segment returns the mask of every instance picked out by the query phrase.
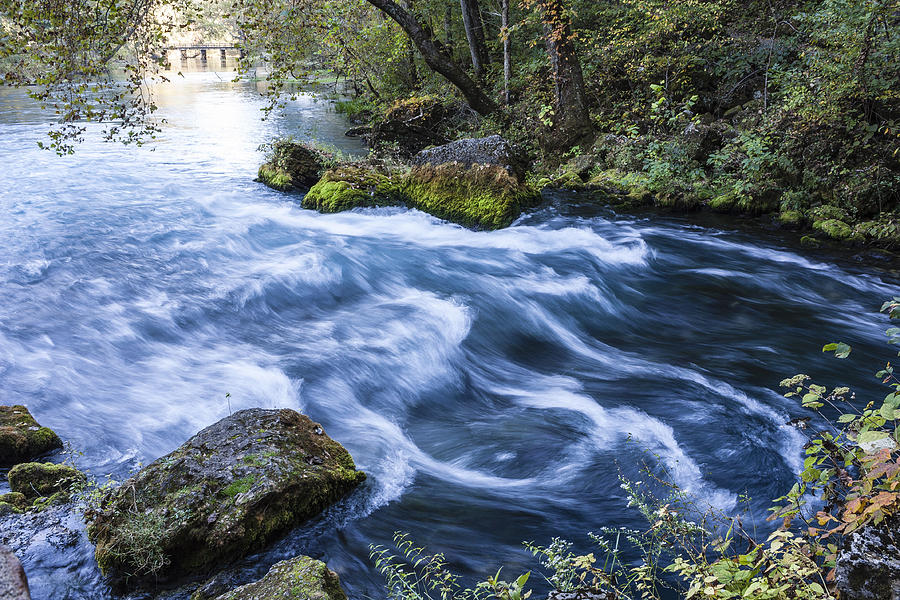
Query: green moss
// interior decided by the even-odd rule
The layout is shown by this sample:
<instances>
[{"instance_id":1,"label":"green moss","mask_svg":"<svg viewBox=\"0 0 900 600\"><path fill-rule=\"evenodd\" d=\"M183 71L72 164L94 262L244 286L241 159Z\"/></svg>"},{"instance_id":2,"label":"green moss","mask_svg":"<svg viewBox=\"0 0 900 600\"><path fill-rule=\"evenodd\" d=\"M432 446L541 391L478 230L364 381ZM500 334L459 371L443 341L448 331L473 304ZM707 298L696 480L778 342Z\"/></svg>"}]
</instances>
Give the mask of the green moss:
<instances>
[{"instance_id":1,"label":"green moss","mask_svg":"<svg viewBox=\"0 0 900 600\"><path fill-rule=\"evenodd\" d=\"M261 580L235 589L219 597L218 600L254 600L260 598L276 598L288 600L346 600L346 595L341 587L338 576L323 563L305 555L276 563Z\"/></svg>"},{"instance_id":2,"label":"green moss","mask_svg":"<svg viewBox=\"0 0 900 600\"><path fill-rule=\"evenodd\" d=\"M779 223L784 226L795 227L800 225L803 221L803 216L801 212L796 210L782 210L777 217Z\"/></svg>"},{"instance_id":3,"label":"green moss","mask_svg":"<svg viewBox=\"0 0 900 600\"><path fill-rule=\"evenodd\" d=\"M0 495L0 502L6 503L19 509L23 509L27 507L28 503L25 495L20 492L12 492Z\"/></svg>"},{"instance_id":4,"label":"green moss","mask_svg":"<svg viewBox=\"0 0 900 600\"><path fill-rule=\"evenodd\" d=\"M49 497L58 492L70 490L86 481L85 475L73 467L67 465L48 463L23 463L13 467L8 474L8 479L12 490L23 494L26 498L30 499L42 496Z\"/></svg>"},{"instance_id":5,"label":"green moss","mask_svg":"<svg viewBox=\"0 0 900 600\"><path fill-rule=\"evenodd\" d=\"M25 511L16 505L6 502L0 501L0 516L8 514L19 514Z\"/></svg>"},{"instance_id":6,"label":"green moss","mask_svg":"<svg viewBox=\"0 0 900 600\"><path fill-rule=\"evenodd\" d=\"M396 188L387 176L372 170L355 167L344 167L327 171L319 181L307 192L302 201L302 207L329 213L344 211L359 207L367 207L392 205L397 203L398 195Z\"/></svg>"},{"instance_id":7,"label":"green moss","mask_svg":"<svg viewBox=\"0 0 900 600\"><path fill-rule=\"evenodd\" d=\"M689 192L683 192L679 190L675 190L670 192L659 192L654 195L655 202L654 203L657 207L669 209L689 211L698 209L701 205L699 198Z\"/></svg>"},{"instance_id":8,"label":"green moss","mask_svg":"<svg viewBox=\"0 0 900 600\"><path fill-rule=\"evenodd\" d=\"M235 481L223 489L222 493L227 496L232 498L240 494L248 492L252 487L256 480L253 476L246 476Z\"/></svg>"},{"instance_id":9,"label":"green moss","mask_svg":"<svg viewBox=\"0 0 900 600\"><path fill-rule=\"evenodd\" d=\"M853 235L853 231L851 227L843 221L835 219L830 219L822 221L818 221L814 223L813 228L818 231L824 233L833 239L840 240L847 240Z\"/></svg>"},{"instance_id":10,"label":"green moss","mask_svg":"<svg viewBox=\"0 0 900 600\"><path fill-rule=\"evenodd\" d=\"M508 226L524 209L537 205L540 201L540 196L528 186L520 183L502 168L494 166L474 166L467 169L455 163L434 166L426 165L415 167L403 181L402 192L408 205L438 217L467 226L488 229L497 229Z\"/></svg>"},{"instance_id":11,"label":"green moss","mask_svg":"<svg viewBox=\"0 0 900 600\"><path fill-rule=\"evenodd\" d=\"M258 174L258 180L267 186L280 191L288 191L292 189L292 183L290 175L285 171L276 167L270 163L265 163L259 167Z\"/></svg>"},{"instance_id":12,"label":"green moss","mask_svg":"<svg viewBox=\"0 0 900 600\"><path fill-rule=\"evenodd\" d=\"M708 206L713 210L717 212L731 212L740 198L740 195L730 191L723 194L721 194L713 198L708 202Z\"/></svg>"},{"instance_id":13,"label":"green moss","mask_svg":"<svg viewBox=\"0 0 900 600\"><path fill-rule=\"evenodd\" d=\"M552 179L548 186L551 187L572 190L580 190L584 188L585 184L581 177L575 171L567 171Z\"/></svg>"},{"instance_id":14,"label":"green moss","mask_svg":"<svg viewBox=\"0 0 900 600\"><path fill-rule=\"evenodd\" d=\"M245 464L253 466L262 466L266 463L258 456L251 454L246 456L242 459Z\"/></svg>"},{"instance_id":15,"label":"green moss","mask_svg":"<svg viewBox=\"0 0 900 600\"><path fill-rule=\"evenodd\" d=\"M808 248L818 248L821 244L818 239L812 236L803 236L800 241L801 245Z\"/></svg>"}]
</instances>

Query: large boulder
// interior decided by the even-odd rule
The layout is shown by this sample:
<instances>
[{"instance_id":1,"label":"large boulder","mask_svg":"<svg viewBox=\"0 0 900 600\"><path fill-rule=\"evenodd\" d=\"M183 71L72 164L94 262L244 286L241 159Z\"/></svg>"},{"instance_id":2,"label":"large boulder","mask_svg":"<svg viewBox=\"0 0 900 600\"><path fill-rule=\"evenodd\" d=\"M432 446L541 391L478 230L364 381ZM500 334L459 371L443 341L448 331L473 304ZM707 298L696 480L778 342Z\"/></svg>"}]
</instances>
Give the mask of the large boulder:
<instances>
[{"instance_id":1,"label":"large boulder","mask_svg":"<svg viewBox=\"0 0 900 600\"><path fill-rule=\"evenodd\" d=\"M414 157L414 164L419 166L426 165L436 166L448 163L457 163L467 168L477 165L499 167L505 170L519 181L523 181L528 167L528 162L523 153L499 135L494 135L489 137L479 138L467 138L454 141L448 144L427 149L420 152Z\"/></svg>"},{"instance_id":2,"label":"large boulder","mask_svg":"<svg viewBox=\"0 0 900 600\"><path fill-rule=\"evenodd\" d=\"M347 600L347 596L341 587L338 575L322 562L306 556L301 556L276 563L261 580L237 588L215 598L215 600Z\"/></svg>"},{"instance_id":3,"label":"large boulder","mask_svg":"<svg viewBox=\"0 0 900 600\"><path fill-rule=\"evenodd\" d=\"M322 152L309 146L286 139L274 141L267 161L258 169L258 180L269 187L282 191L290 191L298 189L307 189L316 183L328 160L327 156Z\"/></svg>"},{"instance_id":4,"label":"large boulder","mask_svg":"<svg viewBox=\"0 0 900 600\"><path fill-rule=\"evenodd\" d=\"M88 536L96 545L95 556L102 571L115 581L138 585L144 579L158 581L186 574L200 574L261 548L275 537L333 504L365 479L365 474L356 470L352 457L341 445L327 436L320 425L290 409L249 409L238 412L201 431L176 450L152 463L102 499L99 508L88 513Z\"/></svg>"},{"instance_id":5,"label":"large boulder","mask_svg":"<svg viewBox=\"0 0 900 600\"><path fill-rule=\"evenodd\" d=\"M31 598L27 579L23 568L17 557L7 547L0 545L0 597L4 600L30 600Z\"/></svg>"},{"instance_id":6,"label":"large boulder","mask_svg":"<svg viewBox=\"0 0 900 600\"><path fill-rule=\"evenodd\" d=\"M843 600L895 600L900 597L900 516L892 515L876 525L870 525L846 535L842 548L838 555L835 573L835 582Z\"/></svg>"},{"instance_id":7,"label":"large boulder","mask_svg":"<svg viewBox=\"0 0 900 600\"><path fill-rule=\"evenodd\" d=\"M57 449L61 449L63 445L57 434L47 427L40 426L25 407L20 405L13 406L0 406L0 466L9 466L35 458Z\"/></svg>"}]
</instances>

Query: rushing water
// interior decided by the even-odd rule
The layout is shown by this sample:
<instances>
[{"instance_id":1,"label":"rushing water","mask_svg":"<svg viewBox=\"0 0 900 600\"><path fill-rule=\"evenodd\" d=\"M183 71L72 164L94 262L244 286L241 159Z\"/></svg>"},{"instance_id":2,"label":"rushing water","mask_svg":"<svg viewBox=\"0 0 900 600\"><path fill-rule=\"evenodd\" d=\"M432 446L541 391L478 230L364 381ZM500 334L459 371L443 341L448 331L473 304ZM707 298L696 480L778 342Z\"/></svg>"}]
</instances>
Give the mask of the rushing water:
<instances>
[{"instance_id":1,"label":"rushing water","mask_svg":"<svg viewBox=\"0 0 900 600\"><path fill-rule=\"evenodd\" d=\"M731 510L745 491L757 516L787 487L800 461L802 437L783 423L802 412L777 389L779 380L802 370L873 396L878 387L870 374L889 356L877 307L897 289L895 275L849 261L843 264L803 255L753 234L659 217L631 217L559 196L502 232L473 232L415 211L382 208L328 216L302 210L296 199L252 182L260 157L256 147L278 133L312 136L352 152L362 149L341 135L346 125L324 102L301 97L270 122L259 119L262 102L253 86L230 83L213 74L194 74L159 92L166 132L154 151L88 142L72 157L59 158L36 149L47 120L18 90L0 92L0 404L22 403L79 451L78 465L97 477L124 477L138 465L172 450L201 428L244 407L292 407L320 421L372 477L350 499L243 564L246 578L261 573L275 560L302 552L323 558L340 573L351 597L381 597L381 580L367 560L368 544L389 542L394 530L405 530L434 551L443 551L467 577L493 573L502 560L511 574L532 567L519 542L561 535L586 546L586 531L640 522L625 506L617 474L634 474L647 449L660 456L679 485L716 506ZM83 533L63 544L33 539L22 554L36 600L108 598ZM854 355L839 365L820 351L822 343L839 339L855 345Z\"/></svg>"}]
</instances>

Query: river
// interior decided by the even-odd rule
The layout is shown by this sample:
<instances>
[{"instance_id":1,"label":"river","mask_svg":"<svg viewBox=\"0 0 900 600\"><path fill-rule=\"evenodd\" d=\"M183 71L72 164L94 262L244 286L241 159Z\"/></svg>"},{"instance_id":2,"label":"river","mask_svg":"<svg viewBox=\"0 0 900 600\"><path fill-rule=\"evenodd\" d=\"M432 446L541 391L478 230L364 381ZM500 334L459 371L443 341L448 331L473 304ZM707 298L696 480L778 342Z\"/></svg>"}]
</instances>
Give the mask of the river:
<instances>
[{"instance_id":1,"label":"river","mask_svg":"<svg viewBox=\"0 0 900 600\"><path fill-rule=\"evenodd\" d=\"M248 407L290 407L308 414L347 447L370 479L350 499L240 565L246 577L259 576L273 561L303 552L327 560L353 598L382 597L381 579L367 559L369 543L389 543L394 530L406 531L471 579L494 573L502 561L507 576L534 567L520 541L565 536L587 550L586 532L609 526L640 526L639 516L626 508L617 474L634 476L647 451L657 454L680 486L717 507L735 511L744 492L756 517L790 486L801 459L802 436L784 423L804 413L777 388L780 379L804 371L831 385L847 384L874 400L881 391L872 373L894 354L884 342L885 317L877 312L882 301L898 292L896 275L858 261L800 253L762 232L656 215L630 216L559 193L502 232L476 232L398 207L325 215L301 209L297 197L274 192L253 181L262 154L256 148L279 133L316 138L352 154L364 149L342 134L348 125L326 101L304 95L264 122L256 86L211 73L191 73L159 91L160 114L168 120L158 144L132 149L88 140L75 155L61 158L37 148L48 119L17 89L0 92L0 404L22 403L76 449L75 463L98 479L123 478L232 411ZM35 600L110 598L82 532L63 546L33 539L22 555ZM855 346L853 355L841 363L821 352L822 343L839 340Z\"/></svg>"}]
</instances>

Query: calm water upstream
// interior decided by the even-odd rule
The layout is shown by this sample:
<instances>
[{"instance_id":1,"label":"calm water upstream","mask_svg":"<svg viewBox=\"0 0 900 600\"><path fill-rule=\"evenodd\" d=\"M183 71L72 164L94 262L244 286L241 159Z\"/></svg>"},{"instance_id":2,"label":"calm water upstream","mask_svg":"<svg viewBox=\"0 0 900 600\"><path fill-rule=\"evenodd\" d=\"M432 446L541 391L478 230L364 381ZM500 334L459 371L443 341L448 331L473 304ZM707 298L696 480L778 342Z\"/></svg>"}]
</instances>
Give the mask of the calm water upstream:
<instances>
[{"instance_id":1,"label":"calm water upstream","mask_svg":"<svg viewBox=\"0 0 900 600\"><path fill-rule=\"evenodd\" d=\"M698 227L674 218L626 216L586 204L565 207L559 197L502 232L473 232L415 211L388 208L325 216L299 208L297 200L252 182L261 157L256 147L280 132L314 137L353 152L361 149L341 134L347 125L324 101L298 100L270 122L259 121L262 100L250 85L228 83L214 74L193 74L160 92L161 113L170 121L154 151L88 142L72 157L59 158L36 148L47 119L18 90L0 92L0 404L22 403L82 453L76 462L98 478L123 476L172 449L227 413L246 407L290 407L308 414L348 448L371 479L347 501L243 564L247 578L264 571L273 561L302 552L324 559L339 572L351 597L382 597L380 578L367 561L368 544L388 542L396 529L447 555L467 576L486 576L505 561L509 573L532 567L519 542L561 535L586 546L586 531L641 522L625 506L616 473L634 474L646 448L659 455L680 485L719 507L731 509L746 491L758 516L789 485L800 460L801 437L783 423L801 413L777 388L780 379L802 370L873 396L879 387L870 374L893 354L884 343L881 300L900 291L893 276L858 263L825 262L740 231ZM35 538L22 556L36 600L109 598L83 535L61 544ZM821 354L822 343L839 339L854 345L854 354L841 364Z\"/></svg>"}]
</instances>

